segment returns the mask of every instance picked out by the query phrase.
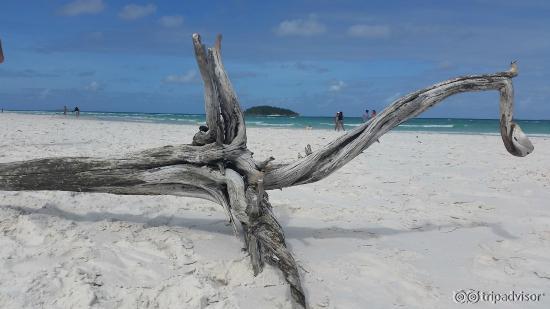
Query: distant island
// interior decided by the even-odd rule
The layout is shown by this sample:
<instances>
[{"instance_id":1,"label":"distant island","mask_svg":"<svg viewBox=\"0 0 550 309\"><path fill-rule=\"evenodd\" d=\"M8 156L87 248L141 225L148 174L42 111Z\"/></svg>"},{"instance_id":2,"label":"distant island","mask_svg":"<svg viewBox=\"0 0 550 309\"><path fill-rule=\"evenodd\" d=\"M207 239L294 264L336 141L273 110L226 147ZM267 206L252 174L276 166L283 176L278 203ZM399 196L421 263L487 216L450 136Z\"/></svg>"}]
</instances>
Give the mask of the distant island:
<instances>
[{"instance_id":1,"label":"distant island","mask_svg":"<svg viewBox=\"0 0 550 309\"><path fill-rule=\"evenodd\" d=\"M245 115L262 116L274 116L272 115L281 116L299 116L299 114L291 110L277 107L269 106L255 106L245 110Z\"/></svg>"}]
</instances>

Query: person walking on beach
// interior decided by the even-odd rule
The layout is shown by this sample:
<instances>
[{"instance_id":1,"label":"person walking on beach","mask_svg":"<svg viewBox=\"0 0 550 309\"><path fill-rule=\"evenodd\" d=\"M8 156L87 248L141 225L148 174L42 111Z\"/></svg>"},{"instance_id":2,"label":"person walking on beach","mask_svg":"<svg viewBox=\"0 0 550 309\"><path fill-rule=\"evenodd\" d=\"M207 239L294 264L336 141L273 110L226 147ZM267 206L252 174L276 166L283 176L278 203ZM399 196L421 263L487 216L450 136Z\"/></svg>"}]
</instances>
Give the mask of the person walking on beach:
<instances>
[{"instance_id":1,"label":"person walking on beach","mask_svg":"<svg viewBox=\"0 0 550 309\"><path fill-rule=\"evenodd\" d=\"M345 131L344 124L344 118L343 113L344 112L340 111L340 115L339 120L340 127L342 131Z\"/></svg>"},{"instance_id":2,"label":"person walking on beach","mask_svg":"<svg viewBox=\"0 0 550 309\"><path fill-rule=\"evenodd\" d=\"M64 110L63 114L66 116L68 112L68 109L66 105L64 106Z\"/></svg>"},{"instance_id":3,"label":"person walking on beach","mask_svg":"<svg viewBox=\"0 0 550 309\"><path fill-rule=\"evenodd\" d=\"M335 122L335 130L338 131L342 130L345 131L344 126L344 120L343 111L342 113L341 111L336 113Z\"/></svg>"},{"instance_id":4,"label":"person walking on beach","mask_svg":"<svg viewBox=\"0 0 550 309\"><path fill-rule=\"evenodd\" d=\"M78 118L80 114L80 110L78 106L76 106L74 110L75 114L76 112L76 117Z\"/></svg>"},{"instance_id":5,"label":"person walking on beach","mask_svg":"<svg viewBox=\"0 0 550 309\"><path fill-rule=\"evenodd\" d=\"M363 122L367 122L369 119L369 110L367 109L366 108L365 112L362 117L363 121Z\"/></svg>"}]
</instances>

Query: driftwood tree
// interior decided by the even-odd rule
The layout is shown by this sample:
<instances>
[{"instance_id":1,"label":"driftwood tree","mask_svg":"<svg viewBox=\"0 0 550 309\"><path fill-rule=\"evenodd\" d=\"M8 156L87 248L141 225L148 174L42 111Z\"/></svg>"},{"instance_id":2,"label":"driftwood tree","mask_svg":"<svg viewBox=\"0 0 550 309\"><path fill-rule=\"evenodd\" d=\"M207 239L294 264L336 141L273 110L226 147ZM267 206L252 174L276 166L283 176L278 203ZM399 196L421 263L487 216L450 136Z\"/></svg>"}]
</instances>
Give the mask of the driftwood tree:
<instances>
[{"instance_id":1,"label":"driftwood tree","mask_svg":"<svg viewBox=\"0 0 550 309\"><path fill-rule=\"evenodd\" d=\"M102 159L82 157L49 158L0 164L0 190L56 190L86 192L103 192L117 194L168 195L187 196L201 198L220 204L224 209L236 233L242 231L246 249L249 253L254 274L261 272L265 262L280 268L289 284L293 303L297 307L306 307L306 302L295 260L286 246L282 228L274 216L266 191L315 182L325 178L361 153L384 134L400 124L418 115L453 94L474 91L496 90L500 92L500 132L507 151L516 156L525 156L534 150L533 146L517 124L512 122L513 100L512 78L517 75L517 66L513 62L510 70L493 74L466 76L445 81L407 95L395 101L375 118L348 132L317 151L306 150L307 156L290 163L274 163L272 157L259 161L253 158L253 154L247 147L246 129L242 111L221 60L221 36L218 36L213 48L207 48L202 44L199 34L193 34L193 42L196 58L204 84L206 123L194 137L191 145L166 146L147 150L120 158Z\"/></svg>"}]
</instances>

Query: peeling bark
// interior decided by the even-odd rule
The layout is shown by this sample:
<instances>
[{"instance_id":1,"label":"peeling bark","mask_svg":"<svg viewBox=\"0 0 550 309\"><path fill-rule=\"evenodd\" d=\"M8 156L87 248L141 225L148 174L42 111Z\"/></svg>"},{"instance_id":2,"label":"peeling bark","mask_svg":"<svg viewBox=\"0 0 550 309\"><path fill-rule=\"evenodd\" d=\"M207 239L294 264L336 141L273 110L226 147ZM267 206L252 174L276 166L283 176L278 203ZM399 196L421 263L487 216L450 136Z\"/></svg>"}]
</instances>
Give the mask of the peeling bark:
<instances>
[{"instance_id":1,"label":"peeling bark","mask_svg":"<svg viewBox=\"0 0 550 309\"><path fill-rule=\"evenodd\" d=\"M500 91L500 129L503 142L508 152L516 156L525 156L533 151L533 145L513 120L513 93L512 78L517 75L517 66L514 62L509 71L492 74L458 77L409 94L395 101L375 118L336 139L313 153L309 144L305 149L306 156L294 162L285 164L274 164L272 156L261 162L254 160L252 152L248 150L244 116L221 59L221 36L217 37L214 47L206 49L197 33L193 37L195 54L204 84L207 128L203 127L193 138L193 144L159 147L128 155L122 158L100 159L79 157L51 158L0 164L0 190L56 190L86 192L102 192L118 194L167 195L187 196L207 199L223 206L235 232L239 231L238 221L244 234L245 246L250 255L254 275L261 272L265 263L272 264L281 270L290 286L293 305L299 308L306 308L306 302L296 263L286 245L283 230L273 214L266 190L281 188L314 182L325 178L361 153L384 134L405 121L418 115L451 95L463 92L495 90Z\"/></svg>"},{"instance_id":2,"label":"peeling bark","mask_svg":"<svg viewBox=\"0 0 550 309\"><path fill-rule=\"evenodd\" d=\"M267 194L263 192L259 195L251 190L246 192L248 193L250 224L246 226L245 232L247 240L248 250L251 256L251 261L255 275L262 271L264 261L280 269L283 273L290 286L293 303L299 307L305 307L306 301L296 263L292 255L286 246L284 234L281 226L273 214L271 205L269 202Z\"/></svg>"}]
</instances>

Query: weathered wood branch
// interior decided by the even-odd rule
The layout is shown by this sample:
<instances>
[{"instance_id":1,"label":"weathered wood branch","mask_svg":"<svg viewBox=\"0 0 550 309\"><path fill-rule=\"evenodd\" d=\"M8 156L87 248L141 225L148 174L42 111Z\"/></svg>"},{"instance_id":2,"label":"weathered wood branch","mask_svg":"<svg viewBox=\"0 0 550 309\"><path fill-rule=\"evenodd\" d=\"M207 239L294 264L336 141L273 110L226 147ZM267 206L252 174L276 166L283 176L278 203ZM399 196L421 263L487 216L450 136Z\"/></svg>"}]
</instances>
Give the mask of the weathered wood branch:
<instances>
[{"instance_id":1,"label":"weathered wood branch","mask_svg":"<svg viewBox=\"0 0 550 309\"><path fill-rule=\"evenodd\" d=\"M257 194L253 189L247 190L247 199L249 207L250 224L244 226L245 233L247 241L247 247L251 257L254 273L257 274L262 270L264 261L279 268L283 273L290 286L292 299L293 303L300 308L306 306L305 297L296 263L285 242L285 237L281 226L273 214L271 205L268 199L268 195L262 191L261 194Z\"/></svg>"},{"instance_id":2,"label":"weathered wood branch","mask_svg":"<svg viewBox=\"0 0 550 309\"><path fill-rule=\"evenodd\" d=\"M211 74L213 74L216 87L218 91L221 110L224 126L224 143L227 144L235 143L242 144L240 143L246 144L246 130L244 117L235 92L224 68L221 56L221 43L222 37L220 33L217 37L216 42L213 48L211 48L211 54L210 61L212 64Z\"/></svg>"},{"instance_id":3,"label":"weathered wood branch","mask_svg":"<svg viewBox=\"0 0 550 309\"><path fill-rule=\"evenodd\" d=\"M49 158L34 160L0 164L0 189L5 190L17 191L30 190L54 190L84 192L99 192L121 194L131 194L160 195L164 194L183 195L185 190L191 187L197 188L192 192L203 191L209 191L205 188L215 187L224 182L224 176L217 171L206 166L202 167L186 164L176 164L160 167L141 166L137 164L112 160L98 160L86 158ZM173 192L164 190L164 186L173 190L180 184L182 189L177 189ZM209 200L218 201L214 197Z\"/></svg>"},{"instance_id":4,"label":"weathered wood branch","mask_svg":"<svg viewBox=\"0 0 550 309\"><path fill-rule=\"evenodd\" d=\"M97 192L117 194L142 195L171 195L193 197L205 199L222 205L226 211L229 221L234 224L233 217L230 207L234 202L231 194L227 193L226 188L233 188L231 180L226 177L217 170L206 166L199 166L188 164L173 163L161 166L148 162L144 156L139 159L114 160L99 160L88 158L51 158L0 164L0 189L9 191L44 190L72 191L77 192Z\"/></svg>"},{"instance_id":5,"label":"weathered wood branch","mask_svg":"<svg viewBox=\"0 0 550 309\"><path fill-rule=\"evenodd\" d=\"M203 143L207 144L215 141L218 144L222 144L223 138L223 128L220 117L220 101L217 99L218 95L217 89L212 77L211 70L212 72L212 64L210 60L210 53L202 43L201 40L200 35L195 33L193 36L193 42L196 58L203 81L204 87L205 110L206 118L206 122L209 130L205 133L207 137Z\"/></svg>"},{"instance_id":6,"label":"weathered wood branch","mask_svg":"<svg viewBox=\"0 0 550 309\"><path fill-rule=\"evenodd\" d=\"M204 84L206 121L209 129L205 143L216 141L217 144L246 144L246 131L244 119L238 100L223 65L221 58L221 42L222 36L218 35L213 48L207 48L203 45L199 34L193 34L193 41L197 62Z\"/></svg>"},{"instance_id":7,"label":"weathered wood branch","mask_svg":"<svg viewBox=\"0 0 550 309\"><path fill-rule=\"evenodd\" d=\"M266 189L274 189L314 182L326 177L347 163L361 153L384 134L400 124L420 114L446 98L457 93L477 91L496 90L500 92L501 135L506 148L514 156L525 156L533 151L534 147L518 125L512 121L513 111L513 88L511 79L517 75L517 66L514 61L509 71L492 74L460 77L443 82L407 95L395 101L373 119L338 138L321 149L294 162L284 165L279 165L267 172L264 179Z\"/></svg>"},{"instance_id":8,"label":"weathered wood branch","mask_svg":"<svg viewBox=\"0 0 550 309\"><path fill-rule=\"evenodd\" d=\"M193 34L193 43L198 66L204 83L206 123L193 138L193 145L166 146L143 151L120 158L100 159L79 157L51 158L0 164L0 190L56 190L86 192L101 192L117 194L166 195L188 196L206 199L222 205L237 234L238 228L236 220L240 223L255 275L261 272L266 262L280 268L290 286L293 305L305 309L306 303L296 263L286 245L283 230L273 214L266 190L286 187L318 181L331 174L361 153L381 136L405 121L418 115L451 95L463 92L493 90L500 90L500 127L502 139L508 152L517 156L525 156L533 151L533 145L513 120L513 93L512 78L517 75L517 66L514 62L508 72L455 78L412 93L397 100L375 118L338 138L314 153L309 144L305 149L305 157L288 164L273 164L272 156L263 161L256 161L246 145L247 140L244 116L221 59L221 36L217 37L214 47L208 49L202 44L199 34Z\"/></svg>"}]
</instances>

